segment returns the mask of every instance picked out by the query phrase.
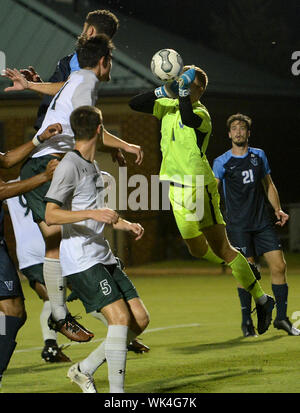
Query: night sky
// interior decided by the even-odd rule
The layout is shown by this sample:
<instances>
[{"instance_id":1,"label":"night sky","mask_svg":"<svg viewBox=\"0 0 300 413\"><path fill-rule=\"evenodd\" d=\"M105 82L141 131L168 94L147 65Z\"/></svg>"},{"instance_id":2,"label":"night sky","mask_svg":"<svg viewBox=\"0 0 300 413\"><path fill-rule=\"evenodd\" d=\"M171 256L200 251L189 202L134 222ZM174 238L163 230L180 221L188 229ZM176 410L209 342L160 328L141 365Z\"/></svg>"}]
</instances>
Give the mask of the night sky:
<instances>
[{"instance_id":1,"label":"night sky","mask_svg":"<svg viewBox=\"0 0 300 413\"><path fill-rule=\"evenodd\" d=\"M124 0L92 0L92 4L96 7L105 7L117 13L122 13L152 24L174 33L179 34L187 39L191 39L217 51L222 51L247 62L255 63L266 70L276 73L284 77L292 77L289 70L292 51L300 50L300 0L289 0L285 2L281 0L165 0L158 1ZM225 45L217 39L222 39L222 28L228 35L228 28L229 16L235 8L235 3L240 8L246 10L245 15L246 22L239 18L231 24L231 30L242 40L235 46ZM222 23L223 27L219 29L215 22L216 16ZM252 15L248 13L248 9L252 10ZM261 36L261 42L255 40ZM269 61L265 64L264 57Z\"/></svg>"}]
</instances>

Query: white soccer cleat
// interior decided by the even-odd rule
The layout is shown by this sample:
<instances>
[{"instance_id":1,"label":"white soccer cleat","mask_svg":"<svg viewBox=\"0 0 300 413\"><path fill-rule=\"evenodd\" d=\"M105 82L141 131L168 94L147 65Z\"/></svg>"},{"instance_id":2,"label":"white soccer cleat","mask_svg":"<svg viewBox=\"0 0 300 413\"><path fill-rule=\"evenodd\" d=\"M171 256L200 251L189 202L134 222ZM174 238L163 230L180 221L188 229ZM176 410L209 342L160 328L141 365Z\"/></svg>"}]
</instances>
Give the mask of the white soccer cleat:
<instances>
[{"instance_id":1,"label":"white soccer cleat","mask_svg":"<svg viewBox=\"0 0 300 413\"><path fill-rule=\"evenodd\" d=\"M74 364L76 365L71 366L69 370L68 369L67 377L70 378L71 382L75 383L81 388L83 393L98 393L95 384L93 377L91 375L82 373L79 369L79 363Z\"/></svg>"}]
</instances>

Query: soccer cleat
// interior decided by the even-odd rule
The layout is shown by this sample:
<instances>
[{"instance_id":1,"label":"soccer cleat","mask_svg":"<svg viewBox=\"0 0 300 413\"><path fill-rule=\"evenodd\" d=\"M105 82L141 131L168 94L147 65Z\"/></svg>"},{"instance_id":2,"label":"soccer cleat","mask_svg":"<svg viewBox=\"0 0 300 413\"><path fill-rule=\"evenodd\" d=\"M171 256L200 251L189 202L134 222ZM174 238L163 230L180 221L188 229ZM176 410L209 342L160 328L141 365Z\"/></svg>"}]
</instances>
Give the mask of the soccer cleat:
<instances>
[{"instance_id":1,"label":"soccer cleat","mask_svg":"<svg viewBox=\"0 0 300 413\"><path fill-rule=\"evenodd\" d=\"M127 347L128 351L132 351L138 354L141 354L145 352L149 352L150 348L137 339L134 339Z\"/></svg>"},{"instance_id":2,"label":"soccer cleat","mask_svg":"<svg viewBox=\"0 0 300 413\"><path fill-rule=\"evenodd\" d=\"M246 324L242 324L242 328L243 336L246 337L257 337L257 333L256 335L254 327L252 320L248 320Z\"/></svg>"},{"instance_id":3,"label":"soccer cleat","mask_svg":"<svg viewBox=\"0 0 300 413\"><path fill-rule=\"evenodd\" d=\"M91 375L82 373L79 368L79 363L74 364L76 365L71 366L69 370L68 369L67 377L70 378L71 382L75 383L81 388L83 393L98 393L95 384L93 377Z\"/></svg>"},{"instance_id":4,"label":"soccer cleat","mask_svg":"<svg viewBox=\"0 0 300 413\"><path fill-rule=\"evenodd\" d=\"M55 331L59 332L64 335L68 338L73 341L80 342L87 342L91 340L95 335L80 324L78 322L75 317L74 318L69 312L65 318L60 320L55 321L51 313L48 319L48 324L49 328Z\"/></svg>"},{"instance_id":5,"label":"soccer cleat","mask_svg":"<svg viewBox=\"0 0 300 413\"><path fill-rule=\"evenodd\" d=\"M64 346L63 345L59 347L56 343L55 344L49 345L46 344L42 351L41 355L42 359L46 362L54 363L59 362L71 362L70 358L63 353L62 350Z\"/></svg>"},{"instance_id":6,"label":"soccer cleat","mask_svg":"<svg viewBox=\"0 0 300 413\"><path fill-rule=\"evenodd\" d=\"M286 319L280 320L275 319L273 325L277 329L286 331L289 334L287 335L298 336L300 335L300 330L299 330L293 326L288 317L284 318Z\"/></svg>"},{"instance_id":7,"label":"soccer cleat","mask_svg":"<svg viewBox=\"0 0 300 413\"><path fill-rule=\"evenodd\" d=\"M257 330L260 335L266 332L268 329L271 323L272 319L272 313L275 303L274 299L271 296L267 295L267 301L263 305L256 303L257 319L258 319Z\"/></svg>"}]
</instances>

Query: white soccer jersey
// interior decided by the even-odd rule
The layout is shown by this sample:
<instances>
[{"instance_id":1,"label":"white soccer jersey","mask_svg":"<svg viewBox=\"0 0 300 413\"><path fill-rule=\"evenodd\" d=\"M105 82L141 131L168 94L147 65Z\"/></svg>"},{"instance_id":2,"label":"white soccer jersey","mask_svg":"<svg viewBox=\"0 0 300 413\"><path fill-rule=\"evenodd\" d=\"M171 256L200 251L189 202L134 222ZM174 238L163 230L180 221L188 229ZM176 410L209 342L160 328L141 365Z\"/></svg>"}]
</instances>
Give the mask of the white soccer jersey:
<instances>
[{"instance_id":1,"label":"white soccer jersey","mask_svg":"<svg viewBox=\"0 0 300 413\"><path fill-rule=\"evenodd\" d=\"M54 173L50 188L46 195L45 200L49 202L54 202L68 210L77 211L91 209L98 209L104 206L102 197L99 197L99 192L103 190L103 178L95 166L95 164L84 159L78 151L70 151L64 157L57 167ZM97 263L101 263L106 265L116 263L116 260L111 250L108 242L104 237L103 232L105 224L90 219L72 224L64 224L62 227L62 240L60 246L60 260L63 276L74 274L88 269Z\"/></svg>"},{"instance_id":2,"label":"white soccer jersey","mask_svg":"<svg viewBox=\"0 0 300 413\"><path fill-rule=\"evenodd\" d=\"M14 197L6 200L8 207L14 231L16 243L16 252L19 264L19 269L21 270L30 266L42 263L44 262L45 252L45 246L43 238L37 224L33 220L31 211L26 206L22 206L18 197ZM21 202L26 205L25 197L21 196Z\"/></svg>"},{"instance_id":3,"label":"white soccer jersey","mask_svg":"<svg viewBox=\"0 0 300 413\"><path fill-rule=\"evenodd\" d=\"M34 158L53 153L64 153L74 148L74 135L70 125L70 116L73 110L80 106L86 105L93 106L95 105L97 98L97 86L99 81L95 74L92 70L82 69L78 71L72 72L69 78L52 100L50 104L43 122L36 135L40 135L49 125L56 123L60 123L63 129L62 133L51 138L38 146L33 151L31 156Z\"/></svg>"}]
</instances>

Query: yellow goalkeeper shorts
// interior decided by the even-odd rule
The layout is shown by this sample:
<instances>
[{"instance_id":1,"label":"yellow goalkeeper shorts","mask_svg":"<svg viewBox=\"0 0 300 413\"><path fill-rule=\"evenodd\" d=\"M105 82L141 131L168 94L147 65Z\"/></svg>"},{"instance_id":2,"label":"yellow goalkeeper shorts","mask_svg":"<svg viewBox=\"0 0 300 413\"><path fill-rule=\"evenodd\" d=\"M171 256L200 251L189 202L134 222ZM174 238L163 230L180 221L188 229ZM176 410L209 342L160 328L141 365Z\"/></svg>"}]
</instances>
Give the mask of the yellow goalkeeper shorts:
<instances>
[{"instance_id":1,"label":"yellow goalkeeper shorts","mask_svg":"<svg viewBox=\"0 0 300 413\"><path fill-rule=\"evenodd\" d=\"M201 235L203 228L209 227L218 224L226 225L220 210L220 197L216 181L214 181L202 188L190 187L186 187L171 183L169 191L169 196L177 226L183 239L190 239Z\"/></svg>"}]
</instances>

